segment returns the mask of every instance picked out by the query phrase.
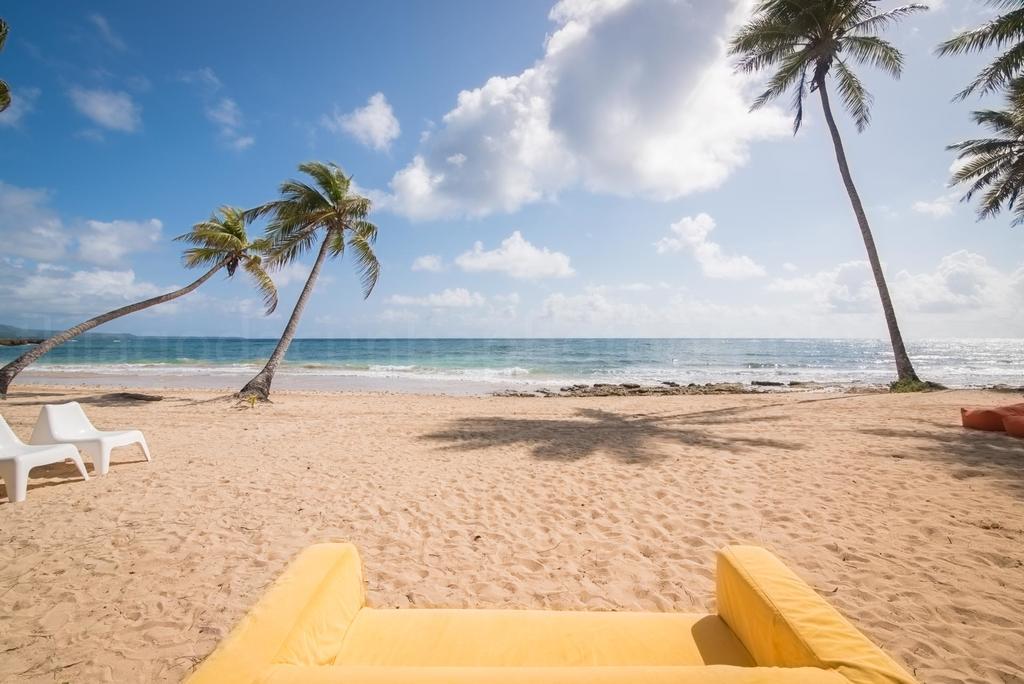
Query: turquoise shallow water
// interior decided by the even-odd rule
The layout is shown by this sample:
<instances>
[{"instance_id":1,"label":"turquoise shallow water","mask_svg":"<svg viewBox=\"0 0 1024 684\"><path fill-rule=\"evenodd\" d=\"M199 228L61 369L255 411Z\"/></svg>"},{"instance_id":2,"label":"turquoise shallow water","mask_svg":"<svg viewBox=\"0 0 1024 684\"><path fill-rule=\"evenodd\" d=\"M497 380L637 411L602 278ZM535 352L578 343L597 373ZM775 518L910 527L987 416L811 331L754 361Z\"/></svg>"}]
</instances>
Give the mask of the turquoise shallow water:
<instances>
[{"instance_id":1,"label":"turquoise shallow water","mask_svg":"<svg viewBox=\"0 0 1024 684\"><path fill-rule=\"evenodd\" d=\"M755 380L884 383L894 378L889 344L879 340L815 339L572 339L301 339L294 342L280 373L287 375L354 376L365 378L415 378L439 381L468 381L501 385L586 382L694 382ZM239 375L257 370L272 350L276 340L224 338L110 336L82 338L56 349L39 362L39 370L131 376ZM1024 385L1024 339L924 340L908 345L920 375L951 386L982 386L1000 383ZM0 362L12 359L25 348L0 348Z\"/></svg>"}]
</instances>

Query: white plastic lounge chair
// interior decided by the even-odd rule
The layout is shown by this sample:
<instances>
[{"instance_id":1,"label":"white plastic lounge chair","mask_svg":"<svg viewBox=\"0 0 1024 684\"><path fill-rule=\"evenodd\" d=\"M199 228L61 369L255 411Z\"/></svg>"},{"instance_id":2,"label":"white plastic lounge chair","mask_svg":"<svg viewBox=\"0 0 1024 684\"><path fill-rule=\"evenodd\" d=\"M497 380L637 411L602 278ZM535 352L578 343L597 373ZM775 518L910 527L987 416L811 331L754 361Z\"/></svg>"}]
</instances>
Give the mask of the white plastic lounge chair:
<instances>
[{"instance_id":1,"label":"white plastic lounge chair","mask_svg":"<svg viewBox=\"0 0 1024 684\"><path fill-rule=\"evenodd\" d=\"M38 466L61 463L68 459L74 463L84 479L88 481L88 475L81 457L75 447L69 444L59 444L43 446L25 445L10 428L4 419L0 416L0 477L4 480L9 501L17 503L26 499L29 470Z\"/></svg>"},{"instance_id":2,"label":"white plastic lounge chair","mask_svg":"<svg viewBox=\"0 0 1024 684\"><path fill-rule=\"evenodd\" d=\"M93 461L96 471L101 475L106 475L109 470L111 449L136 443L141 446L147 461L151 461L149 449L142 432L137 430L113 431L100 431L93 426L77 401L64 404L45 405L40 413L30 440L30 444L51 444L62 443L73 444L84 452Z\"/></svg>"}]
</instances>

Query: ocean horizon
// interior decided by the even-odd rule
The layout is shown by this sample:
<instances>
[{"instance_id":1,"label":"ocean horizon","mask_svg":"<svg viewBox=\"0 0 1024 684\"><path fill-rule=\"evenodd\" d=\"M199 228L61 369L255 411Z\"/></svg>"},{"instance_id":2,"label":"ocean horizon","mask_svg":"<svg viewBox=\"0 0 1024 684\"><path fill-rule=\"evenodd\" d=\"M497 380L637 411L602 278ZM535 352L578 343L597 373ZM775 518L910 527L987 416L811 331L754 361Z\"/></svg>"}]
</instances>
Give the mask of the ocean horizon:
<instances>
[{"instance_id":1,"label":"ocean horizon","mask_svg":"<svg viewBox=\"0 0 1024 684\"><path fill-rule=\"evenodd\" d=\"M294 341L278 374L295 387L317 389L444 389L480 391L587 383L606 383L811 382L834 386L886 384L896 377L888 341L873 339L829 338L300 338ZM142 336L110 334L84 336L55 349L30 368L27 375L53 379L108 381L115 384L164 385L229 386L260 369L276 343L276 339L229 337ZM907 343L920 376L953 387L983 387L995 385L1024 385L1024 339L929 339ZM0 348L0 364L17 357L26 347Z\"/></svg>"}]
</instances>

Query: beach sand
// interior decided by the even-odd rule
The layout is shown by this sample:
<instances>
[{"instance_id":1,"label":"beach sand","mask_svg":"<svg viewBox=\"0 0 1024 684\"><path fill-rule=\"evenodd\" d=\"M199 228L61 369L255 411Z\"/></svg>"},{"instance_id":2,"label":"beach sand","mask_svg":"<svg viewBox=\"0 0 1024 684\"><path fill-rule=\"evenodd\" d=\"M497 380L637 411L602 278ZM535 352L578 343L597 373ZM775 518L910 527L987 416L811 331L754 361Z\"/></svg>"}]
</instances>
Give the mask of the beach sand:
<instances>
[{"instance_id":1,"label":"beach sand","mask_svg":"<svg viewBox=\"0 0 1024 684\"><path fill-rule=\"evenodd\" d=\"M999 434L968 433L959 428L959 406L1011 403L1018 395L957 391L920 395L783 394L654 398L554 399L278 392L274 404L245 410L209 391L170 390L162 403L129 403L94 388L23 387L0 405L0 413L27 439L40 404L77 398L100 428L136 427L145 431L156 460L147 464L135 447L116 452L109 476L82 483L67 465L35 470L26 504L0 504L0 681L91 682L178 681L210 652L301 548L318 541L349 540L363 552L371 605L679 611L714 610L713 552L731 542L762 544L776 553L870 637L925 682L1024 682L1024 442Z\"/></svg>"}]
</instances>

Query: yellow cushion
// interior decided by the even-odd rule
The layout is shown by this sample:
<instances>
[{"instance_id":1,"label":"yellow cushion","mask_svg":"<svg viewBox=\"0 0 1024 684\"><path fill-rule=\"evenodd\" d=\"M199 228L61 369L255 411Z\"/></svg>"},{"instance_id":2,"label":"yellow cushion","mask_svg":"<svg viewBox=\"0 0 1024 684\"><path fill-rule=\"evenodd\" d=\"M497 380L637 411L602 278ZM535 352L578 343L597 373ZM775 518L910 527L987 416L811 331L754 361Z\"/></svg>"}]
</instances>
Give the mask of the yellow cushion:
<instances>
[{"instance_id":1,"label":"yellow cushion","mask_svg":"<svg viewBox=\"0 0 1024 684\"><path fill-rule=\"evenodd\" d=\"M205 661L189 680L191 684L252 684L273 663L327 664L333 661L350 623L364 603L361 563L356 548L350 544L319 544L306 548L266 592L232 632Z\"/></svg>"},{"instance_id":2,"label":"yellow cushion","mask_svg":"<svg viewBox=\"0 0 1024 684\"><path fill-rule=\"evenodd\" d=\"M365 666L446 666L473 667L622 666L629 665L672 666L718 664L753 666L753 660L731 630L718 616L631 612L564 612L529 610L419 610L363 608L352 623L335 661L336 665Z\"/></svg>"},{"instance_id":3,"label":"yellow cushion","mask_svg":"<svg viewBox=\"0 0 1024 684\"><path fill-rule=\"evenodd\" d=\"M835 669L854 684L913 684L913 678L872 643L770 552L757 547L733 546L719 552L716 572L718 613L744 644L759 666L808 667Z\"/></svg>"},{"instance_id":4,"label":"yellow cushion","mask_svg":"<svg viewBox=\"0 0 1024 684\"><path fill-rule=\"evenodd\" d=\"M365 607L361 563L356 549L348 544L321 544L304 550L189 680L193 684L524 684L531 682L559 684L913 684L913 679L860 633L769 552L752 547L729 547L718 554L718 615L482 610L384 610Z\"/></svg>"},{"instance_id":5,"label":"yellow cushion","mask_svg":"<svg viewBox=\"0 0 1024 684\"><path fill-rule=\"evenodd\" d=\"M310 667L277 665L268 669L259 684L574 684L847 684L847 680L833 671L811 668L779 668L712 666L651 667L635 666L607 667L426 667L385 667L363 666Z\"/></svg>"}]
</instances>

